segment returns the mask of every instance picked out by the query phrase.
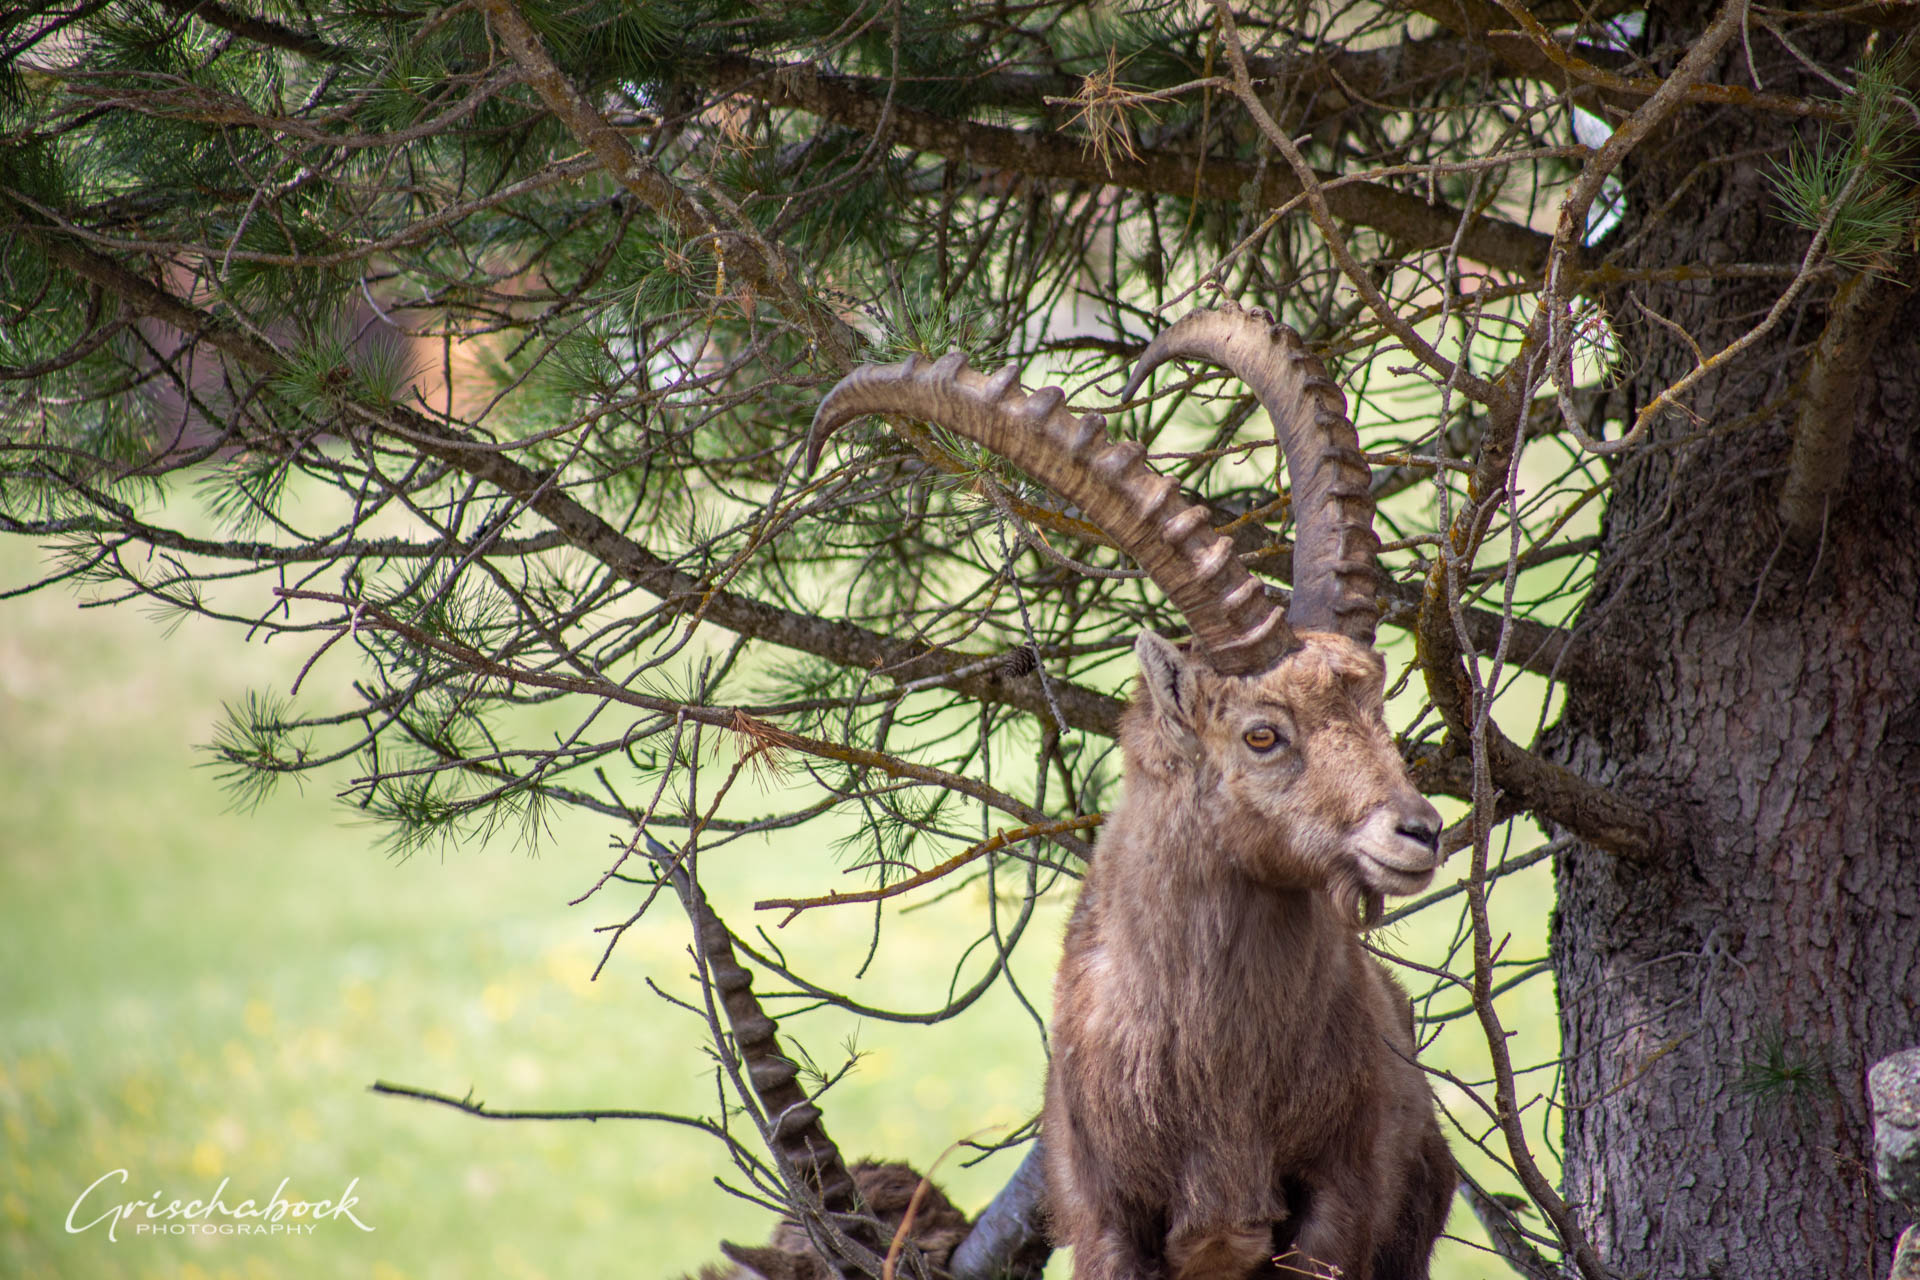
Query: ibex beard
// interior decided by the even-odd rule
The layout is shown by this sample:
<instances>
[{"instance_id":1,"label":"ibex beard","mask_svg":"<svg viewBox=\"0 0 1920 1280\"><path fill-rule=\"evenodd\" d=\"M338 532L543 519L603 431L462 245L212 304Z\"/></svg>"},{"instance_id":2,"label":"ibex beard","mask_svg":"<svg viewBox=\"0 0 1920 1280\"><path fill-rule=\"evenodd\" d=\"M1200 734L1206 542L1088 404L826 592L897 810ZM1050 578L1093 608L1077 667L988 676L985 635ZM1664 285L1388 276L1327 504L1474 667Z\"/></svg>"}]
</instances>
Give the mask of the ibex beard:
<instances>
[{"instance_id":1,"label":"ibex beard","mask_svg":"<svg viewBox=\"0 0 1920 1280\"><path fill-rule=\"evenodd\" d=\"M1139 637L1140 685L1122 729L1127 794L1109 821L1069 926L1055 991L1054 1048L1044 1120L1054 1236L1073 1248L1076 1280L1234 1280L1260 1272L1380 1280L1426 1276L1428 1253L1446 1218L1456 1173L1415 1055L1411 1010L1403 991L1359 943L1358 929L1378 919L1383 898L1424 888L1438 862L1439 816L1410 783L1383 717L1384 661L1371 648L1339 634L1298 632L1299 647L1264 673L1225 676L1152 633Z\"/></svg>"}]
</instances>

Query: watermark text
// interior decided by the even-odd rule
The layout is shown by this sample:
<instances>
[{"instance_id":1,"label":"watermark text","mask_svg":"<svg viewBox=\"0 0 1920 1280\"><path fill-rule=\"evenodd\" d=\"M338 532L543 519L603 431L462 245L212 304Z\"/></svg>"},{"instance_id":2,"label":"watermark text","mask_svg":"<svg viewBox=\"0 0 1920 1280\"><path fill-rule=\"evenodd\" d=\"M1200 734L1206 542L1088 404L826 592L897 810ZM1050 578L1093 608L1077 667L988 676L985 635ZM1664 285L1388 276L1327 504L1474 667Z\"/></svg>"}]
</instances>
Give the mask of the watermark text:
<instances>
[{"instance_id":1,"label":"watermark text","mask_svg":"<svg viewBox=\"0 0 1920 1280\"><path fill-rule=\"evenodd\" d=\"M263 1202L248 1198L231 1203L226 1199L230 1179L223 1178L208 1198L188 1200L169 1199L157 1188L149 1198L124 1201L112 1199L117 1190L106 1185L115 1181L123 1187L131 1177L125 1168L106 1172L76 1198L64 1223L69 1234L80 1234L105 1224L108 1240L118 1242L118 1231L125 1229L136 1235L218 1234L223 1235L310 1235L321 1222L344 1220L366 1233L375 1230L352 1212L360 1200L354 1193L359 1178L352 1179L337 1198L317 1201L289 1200L284 1195L291 1178L282 1178L272 1197Z\"/></svg>"}]
</instances>

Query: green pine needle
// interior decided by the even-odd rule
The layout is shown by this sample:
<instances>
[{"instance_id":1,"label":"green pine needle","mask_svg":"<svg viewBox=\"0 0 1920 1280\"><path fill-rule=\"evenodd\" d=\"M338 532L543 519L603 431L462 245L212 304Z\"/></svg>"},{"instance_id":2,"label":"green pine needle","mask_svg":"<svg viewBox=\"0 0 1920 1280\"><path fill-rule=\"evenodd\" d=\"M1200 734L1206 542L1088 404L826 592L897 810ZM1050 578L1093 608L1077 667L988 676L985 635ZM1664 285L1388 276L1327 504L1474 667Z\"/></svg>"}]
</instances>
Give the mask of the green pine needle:
<instances>
[{"instance_id":1,"label":"green pine needle","mask_svg":"<svg viewBox=\"0 0 1920 1280\"><path fill-rule=\"evenodd\" d=\"M1824 128L1813 139L1796 144L1770 176L1786 219L1811 233L1830 223L1826 245L1831 259L1856 269L1873 270L1913 240L1920 203L1920 175L1915 172L1916 149L1920 141L1915 109L1895 76L1905 57L1904 46L1875 58L1860 70L1855 93L1845 101L1849 123L1845 129Z\"/></svg>"},{"instance_id":2,"label":"green pine needle","mask_svg":"<svg viewBox=\"0 0 1920 1280\"><path fill-rule=\"evenodd\" d=\"M214 758L209 762L217 771L237 810L251 812L274 791L281 778L302 768L307 756L306 737L297 738L289 726L295 719L289 701L272 694L249 692L238 707L225 703L226 718L216 729L213 741L202 748Z\"/></svg>"}]
</instances>

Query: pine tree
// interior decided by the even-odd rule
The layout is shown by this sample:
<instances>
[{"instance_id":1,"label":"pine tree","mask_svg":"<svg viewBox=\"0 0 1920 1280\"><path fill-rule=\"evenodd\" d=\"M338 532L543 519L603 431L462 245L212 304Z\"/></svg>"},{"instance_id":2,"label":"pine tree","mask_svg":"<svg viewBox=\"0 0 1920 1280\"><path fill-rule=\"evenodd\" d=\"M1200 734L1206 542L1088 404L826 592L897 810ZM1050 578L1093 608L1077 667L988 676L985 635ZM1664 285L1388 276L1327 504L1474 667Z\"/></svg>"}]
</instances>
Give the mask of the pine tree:
<instances>
[{"instance_id":1,"label":"pine tree","mask_svg":"<svg viewBox=\"0 0 1920 1280\"><path fill-rule=\"evenodd\" d=\"M1137 631L1182 635L1181 617L1099 532L1002 460L922 423L875 423L800 466L813 405L856 364L957 351L1102 410L1202 503L1276 592L1291 580L1287 486L1249 395L1200 370L1133 404L1112 398L1149 337L1188 309L1229 299L1273 309L1337 371L1375 467L1396 727L1422 790L1454 799L1457 878L1406 909L1442 941L1407 973L1433 1059L1461 1064L1448 1097L1471 1204L1505 1262L1525 1274L1793 1277L1884 1272L1897 1223L1867 1186L1866 1066L1920 1039L1920 787L1920 584L1914 69L1910 5L1661 7L1441 0L1335 6L483 0L467 5L78 1L13 9L0 26L0 529L60 547L52 584L284 637L353 676L246 700L210 748L241 804L267 805L281 780L353 760L355 804L402 850L493 837L534 842L557 808L597 814L620 848L603 891L648 911L661 885L733 842L859 817L850 848L872 929L925 896L980 885L979 935L925 1021L955 1017L1003 973L1039 902L1068 897L1118 782L1112 741ZM1502 879L1550 859L1559 889L1550 956L1505 955ZM1554 983L1563 1056L1514 1060L1508 1021ZM841 975L799 973L734 930L753 967L820 1001L858 1007ZM811 1201L779 1159L739 1153L759 1189L804 1211ZM816 895L782 911L846 911L825 858Z\"/></svg>"}]
</instances>

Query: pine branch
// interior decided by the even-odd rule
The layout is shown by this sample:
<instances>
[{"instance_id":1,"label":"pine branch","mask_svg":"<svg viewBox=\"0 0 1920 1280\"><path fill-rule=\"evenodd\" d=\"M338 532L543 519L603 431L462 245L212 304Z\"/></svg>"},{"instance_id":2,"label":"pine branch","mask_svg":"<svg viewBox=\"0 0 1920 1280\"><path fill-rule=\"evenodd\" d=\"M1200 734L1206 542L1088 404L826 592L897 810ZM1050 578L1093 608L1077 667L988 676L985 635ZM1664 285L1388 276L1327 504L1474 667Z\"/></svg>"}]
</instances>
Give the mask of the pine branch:
<instances>
[{"instance_id":1,"label":"pine branch","mask_svg":"<svg viewBox=\"0 0 1920 1280\"><path fill-rule=\"evenodd\" d=\"M237 12L214 0L158 0L162 7L180 14L190 16L259 44L294 52L315 60L331 64L353 64L359 56L353 51L310 34L268 20Z\"/></svg>"},{"instance_id":2,"label":"pine branch","mask_svg":"<svg viewBox=\"0 0 1920 1280\"><path fill-rule=\"evenodd\" d=\"M1590 45L1561 46L1538 16L1516 0L1409 0L1409 8L1474 43L1480 44L1511 73L1559 86L1574 84L1571 101L1590 109L1604 104L1625 113L1633 110L1667 83L1662 77L1628 77L1618 71L1628 60L1617 51ZM1840 119L1840 110L1835 103L1752 90L1740 85L1705 83L1688 86L1681 100L1688 105L1726 105L1801 117ZM1516 22L1521 31L1501 30Z\"/></svg>"},{"instance_id":3,"label":"pine branch","mask_svg":"<svg viewBox=\"0 0 1920 1280\"><path fill-rule=\"evenodd\" d=\"M837 663L880 671L896 682L946 687L976 699L1052 718L1042 691L979 666L982 655L941 649L928 650L858 626L784 609L735 592L717 591L663 560L493 445L481 443L396 405L368 418L369 424L470 475L493 484L548 520L563 537L659 598L703 601L699 615L737 634L813 654ZM15 206L22 225L61 265L122 298L135 313L154 317L185 334L198 336L265 376L285 376L286 358L240 328L174 297L113 261L66 240ZM1507 619L1478 608L1465 612L1476 649L1489 653L1507 628L1513 664L1555 679L1578 680L1584 669L1570 632L1526 619ZM1264 527L1210 504L1213 523L1228 530L1250 570L1264 577L1291 582L1291 549L1280 545ZM1119 699L1055 679L1054 691L1067 726L1113 737L1124 705ZM1385 624L1413 629L1417 624L1420 589L1389 582ZM1056 532L1108 541L1082 521L1024 502L1016 513ZM218 555L226 544L200 543L153 527L136 535L187 551ZM962 466L927 440L949 471Z\"/></svg>"},{"instance_id":4,"label":"pine branch","mask_svg":"<svg viewBox=\"0 0 1920 1280\"><path fill-rule=\"evenodd\" d=\"M1150 148L1112 156L1108 165L1073 138L1037 128L1029 131L950 119L889 102L864 81L745 58L721 57L708 64L708 83L776 106L796 108L872 135L884 128L886 142L963 161L977 170L995 170L1175 196L1239 202L1247 185L1257 182L1261 206L1274 209L1301 195L1303 188L1295 175L1279 167L1266 168ZM1390 235L1405 252L1451 244L1465 219L1461 253L1490 266L1528 277L1543 271L1550 238L1525 226L1484 215L1474 215L1375 183L1349 183L1327 189L1324 199L1333 216Z\"/></svg>"},{"instance_id":5,"label":"pine branch","mask_svg":"<svg viewBox=\"0 0 1920 1280\"><path fill-rule=\"evenodd\" d=\"M1415 103L1445 83L1485 75L1517 77L1523 73L1494 54L1491 47L1506 41L1524 47L1524 39L1507 33L1474 42L1450 35L1410 38L1379 48L1356 50L1331 42L1289 57L1250 55L1247 62L1255 80L1272 86L1303 108L1297 122L1306 127L1357 105L1398 106ZM969 108L1005 108L1052 118L1057 100L1074 98L1084 88L1084 77L1065 73L998 71L980 75L900 76L896 82L874 76L840 75L833 79L850 90L881 101L889 96L890 85L956 87ZM1584 47L1580 50L1608 68L1625 62L1624 54ZM681 72L713 85L716 65L682 67ZM1171 83L1153 83L1150 79L1139 87L1146 93L1172 87Z\"/></svg>"},{"instance_id":6,"label":"pine branch","mask_svg":"<svg viewBox=\"0 0 1920 1280\"><path fill-rule=\"evenodd\" d=\"M1791 432L1792 448L1789 465L1777 509L1789 537L1800 543L1816 542L1826 525L1830 506L1844 482L1850 460L1860 387L1901 291L1892 281L1862 272L1847 279L1835 294L1827 323L1813 351Z\"/></svg>"},{"instance_id":7,"label":"pine branch","mask_svg":"<svg viewBox=\"0 0 1920 1280\"><path fill-rule=\"evenodd\" d=\"M1445 562L1434 567L1414 631L1417 656L1433 704L1446 724L1452 745L1463 749L1478 728L1484 731L1492 783L1513 805L1553 822L1594 845L1633 862L1651 859L1661 844L1658 818L1639 806L1513 743L1489 717L1476 722L1473 685L1464 666L1449 605ZM1447 768L1422 770L1423 787L1475 801L1479 799L1463 756L1452 760Z\"/></svg>"},{"instance_id":8,"label":"pine branch","mask_svg":"<svg viewBox=\"0 0 1920 1280\"><path fill-rule=\"evenodd\" d=\"M121 536L158 549L254 565L320 563L342 560L387 560L426 559L471 550L446 541L413 540L396 537L287 545L239 539L219 540L196 537L142 520L121 504L109 504L104 495L73 482L68 488L115 512L114 518L92 517L24 522L0 510L0 533L39 537L85 534L97 537ZM558 532L550 531L523 538L487 540L486 555L518 559L569 544Z\"/></svg>"},{"instance_id":9,"label":"pine branch","mask_svg":"<svg viewBox=\"0 0 1920 1280\"><path fill-rule=\"evenodd\" d=\"M421 652L434 652L468 672L508 683L583 695L735 731L741 718L738 708L702 706L640 692L603 678L559 674L516 667L456 641L433 634L396 617L375 603L326 592L278 587L273 594L280 599L330 603L348 611L352 621L341 624L342 629L380 628L401 636ZM1018 819L1082 858L1089 856L1091 847L1070 832L1081 824L1058 822L1014 797L967 776L910 761L895 755L779 730L781 747L968 796Z\"/></svg>"},{"instance_id":10,"label":"pine branch","mask_svg":"<svg viewBox=\"0 0 1920 1280\"><path fill-rule=\"evenodd\" d=\"M741 226L724 226L714 213L670 180L652 160L637 153L622 134L612 127L549 56L541 39L510 0L477 0L477 6L549 110L595 155L608 175L690 240L709 238L724 249L729 267L812 339L829 364L842 372L852 367L863 344L859 335L822 303L808 295L781 250Z\"/></svg>"},{"instance_id":11,"label":"pine branch","mask_svg":"<svg viewBox=\"0 0 1920 1280\"><path fill-rule=\"evenodd\" d=\"M500 446L476 441L402 406L377 411L358 407L363 423L508 494L544 518L571 543L662 600L680 602L687 612L741 635L820 656L838 664L872 669L899 683L942 685L975 700L1005 705L1051 719L1047 700L1033 682L1005 681L995 669L958 674L979 662L979 655L923 647L851 624L778 607L739 593L723 591L679 569L613 527L543 475L514 460ZM289 371L285 357L234 324L192 306L118 264L61 237L14 206L24 228L62 266L121 297L134 313L153 317L187 335L197 336L261 375L285 377ZM1116 698L1055 679L1052 691L1068 726L1111 737L1116 733L1123 704Z\"/></svg>"}]
</instances>

